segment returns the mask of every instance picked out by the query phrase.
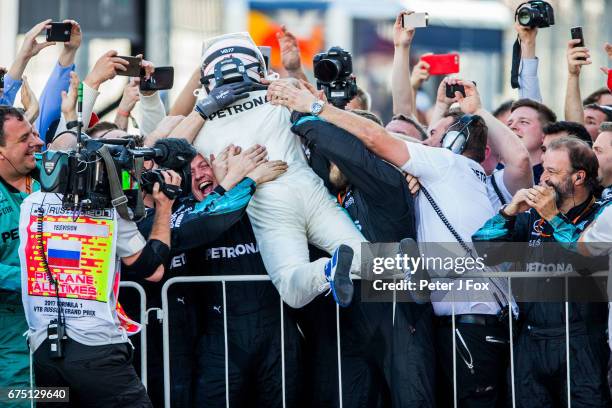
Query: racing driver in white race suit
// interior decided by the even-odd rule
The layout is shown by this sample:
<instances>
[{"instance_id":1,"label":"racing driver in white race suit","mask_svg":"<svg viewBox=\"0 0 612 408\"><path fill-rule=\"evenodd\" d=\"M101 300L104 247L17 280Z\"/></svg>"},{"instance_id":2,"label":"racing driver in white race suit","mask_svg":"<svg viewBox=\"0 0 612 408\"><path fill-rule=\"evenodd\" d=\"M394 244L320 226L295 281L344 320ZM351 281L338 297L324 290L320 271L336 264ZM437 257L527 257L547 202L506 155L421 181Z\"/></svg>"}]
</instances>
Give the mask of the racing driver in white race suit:
<instances>
[{"instance_id":1,"label":"racing driver in white race suit","mask_svg":"<svg viewBox=\"0 0 612 408\"><path fill-rule=\"evenodd\" d=\"M195 148L206 157L216 156L227 146L232 143L246 148L255 144L266 146L270 160L284 160L288 165L288 171L277 179L258 187L247 208L247 212L267 271L284 301L295 309L304 306L329 287L337 303L346 307L352 299L353 288L349 273L359 273L361 243L366 241L348 216L329 194L322 181L310 168L305 157L299 138L290 131L290 110L281 106L273 106L267 101L265 87L255 86L248 96L206 116L206 122L194 141ZM201 61L202 84L207 93L217 86L238 81L258 83L266 76L266 66L262 55L248 33L225 34L205 41ZM310 262L308 243L328 252L332 257ZM201 95L198 104L202 102Z\"/></svg>"}]
</instances>

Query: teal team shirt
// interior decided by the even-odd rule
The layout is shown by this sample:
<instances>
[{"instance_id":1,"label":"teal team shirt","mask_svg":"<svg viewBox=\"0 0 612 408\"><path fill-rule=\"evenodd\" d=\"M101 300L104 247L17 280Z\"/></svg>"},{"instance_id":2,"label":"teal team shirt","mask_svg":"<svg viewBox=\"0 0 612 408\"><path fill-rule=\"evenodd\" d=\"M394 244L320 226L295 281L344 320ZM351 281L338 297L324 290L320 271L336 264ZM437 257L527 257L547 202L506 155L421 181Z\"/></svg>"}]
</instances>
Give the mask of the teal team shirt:
<instances>
[{"instance_id":1,"label":"teal team shirt","mask_svg":"<svg viewBox=\"0 0 612 408\"><path fill-rule=\"evenodd\" d=\"M19 241L19 224L20 206L23 201L29 194L19 191L0 177L0 290L6 290L21 293L21 275L20 262L18 253ZM37 175L33 174L32 183L32 192L40 190L40 183L35 179ZM41 164L38 160L36 164Z\"/></svg>"}]
</instances>

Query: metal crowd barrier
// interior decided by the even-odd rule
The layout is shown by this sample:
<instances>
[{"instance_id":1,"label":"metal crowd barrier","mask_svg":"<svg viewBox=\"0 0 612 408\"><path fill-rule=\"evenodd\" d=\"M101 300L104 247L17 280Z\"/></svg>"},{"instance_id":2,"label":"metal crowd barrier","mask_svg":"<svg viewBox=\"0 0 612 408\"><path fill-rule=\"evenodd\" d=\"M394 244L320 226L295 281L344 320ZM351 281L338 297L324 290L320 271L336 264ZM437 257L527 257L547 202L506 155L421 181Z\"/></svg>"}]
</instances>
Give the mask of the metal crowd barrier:
<instances>
[{"instance_id":1,"label":"metal crowd barrier","mask_svg":"<svg viewBox=\"0 0 612 408\"><path fill-rule=\"evenodd\" d=\"M178 283L222 283L225 354L225 370L226 406L230 407L229 398L228 341L227 334L226 282L271 281L268 275L226 275L220 276L177 277L167 280L162 288L163 340L164 397L165 408L171 408L171 402L169 328L168 288L172 285ZM569 326L569 302L565 302L565 310L566 326L565 334L566 340L566 357L567 407L571 408ZM509 329L512 408L516 408L514 361L513 324L512 326L513 313L510 311L508 321ZM342 389L342 381L339 306L336 305L337 354L338 366L338 377L339 407L343 408ZM280 302L281 324L281 342L283 407L286 407L285 394L285 359L283 302L281 298ZM453 376L454 408L458 407L456 375L456 336L453 336ZM497 272L486 275L492 277L502 277L508 279L508 299L512 299L511 277L519 277L517 272ZM520 278L531 277L542 277L542 274L520 272ZM452 332L456 334L454 304L453 302L452 313ZM594 277L608 277L607 270L590 275ZM576 273L565 275L566 294L568 287L568 277L581 276ZM396 297L393 296L393 313L395 316ZM142 374L144 381L146 381L146 374Z\"/></svg>"},{"instance_id":2,"label":"metal crowd barrier","mask_svg":"<svg viewBox=\"0 0 612 408\"><path fill-rule=\"evenodd\" d=\"M146 307L147 303L146 294L143 287L138 283L131 281L120 281L120 288L131 288L138 291L140 300L140 317L139 322L141 325L140 338L141 370L141 380L146 390L147 387L147 309Z\"/></svg>"},{"instance_id":3,"label":"metal crowd barrier","mask_svg":"<svg viewBox=\"0 0 612 408\"><path fill-rule=\"evenodd\" d=\"M140 300L140 319L141 329L140 333L141 337L141 379L145 388L147 388L147 354L146 317L147 313L146 306L146 294L142 286L136 282L128 281L120 281L120 287L132 288L138 291ZM30 349L30 388L33 389L35 388L33 373L33 354ZM34 408L34 400L31 398L31 407Z\"/></svg>"}]
</instances>

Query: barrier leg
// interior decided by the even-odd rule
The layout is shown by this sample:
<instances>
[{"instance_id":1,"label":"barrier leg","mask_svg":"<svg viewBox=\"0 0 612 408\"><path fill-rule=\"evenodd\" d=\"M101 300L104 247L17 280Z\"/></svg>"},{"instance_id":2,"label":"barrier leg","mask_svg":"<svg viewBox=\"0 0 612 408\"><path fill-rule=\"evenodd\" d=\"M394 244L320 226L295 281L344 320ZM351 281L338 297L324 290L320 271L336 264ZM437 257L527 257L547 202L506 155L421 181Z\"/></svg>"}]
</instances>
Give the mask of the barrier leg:
<instances>
[{"instance_id":1,"label":"barrier leg","mask_svg":"<svg viewBox=\"0 0 612 408\"><path fill-rule=\"evenodd\" d=\"M286 383L285 378L286 374L285 369L285 350L284 327L284 311L283 300L279 296L280 302L280 307L281 329L281 365L282 373L281 371L282 377L282 398L283 408L287 407L286 406Z\"/></svg>"},{"instance_id":2,"label":"barrier leg","mask_svg":"<svg viewBox=\"0 0 612 408\"><path fill-rule=\"evenodd\" d=\"M511 373L510 378L511 384L511 388L512 408L516 408L516 403L515 386L514 379L515 381L514 362L514 358L513 349L514 345L513 340L513 313L512 306L511 279L512 278L508 277L508 301L510 302L509 325L509 337L510 353L510 365Z\"/></svg>"},{"instance_id":3,"label":"barrier leg","mask_svg":"<svg viewBox=\"0 0 612 408\"><path fill-rule=\"evenodd\" d=\"M170 367L169 344L169 330L168 307L168 288L171 283L171 279L164 284L162 288L162 325L163 335L162 339L163 343L163 363L164 385L164 404L165 408L170 408L171 404L170 393Z\"/></svg>"},{"instance_id":4,"label":"barrier leg","mask_svg":"<svg viewBox=\"0 0 612 408\"><path fill-rule=\"evenodd\" d=\"M339 407L342 408L343 406L342 382L341 359L341 339L339 311L339 306L340 305L336 304L337 336L337 358L338 364L339 398Z\"/></svg>"},{"instance_id":5,"label":"barrier leg","mask_svg":"<svg viewBox=\"0 0 612 408\"><path fill-rule=\"evenodd\" d=\"M226 407L230 408L229 407L229 375L228 352L228 345L227 322L227 313L226 290L226 282L222 280L223 302L223 308L224 330L224 338L225 360L225 374L226 396Z\"/></svg>"},{"instance_id":6,"label":"barrier leg","mask_svg":"<svg viewBox=\"0 0 612 408\"><path fill-rule=\"evenodd\" d=\"M566 329L565 333L566 341L566 363L567 399L567 407L571 408L570 371L570 347L569 343L570 339L569 332L569 303L566 299L565 306L565 323ZM568 294L568 278L566 275L565 280L565 295L567 300Z\"/></svg>"}]
</instances>

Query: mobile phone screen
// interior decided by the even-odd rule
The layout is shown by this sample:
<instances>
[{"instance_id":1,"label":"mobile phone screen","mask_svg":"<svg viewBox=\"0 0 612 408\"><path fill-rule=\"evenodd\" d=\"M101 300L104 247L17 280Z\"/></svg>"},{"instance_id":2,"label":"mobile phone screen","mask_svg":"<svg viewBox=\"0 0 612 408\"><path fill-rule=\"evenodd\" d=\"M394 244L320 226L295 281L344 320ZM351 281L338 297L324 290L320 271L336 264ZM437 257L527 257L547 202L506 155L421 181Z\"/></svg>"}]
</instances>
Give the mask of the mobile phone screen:
<instances>
[{"instance_id":1,"label":"mobile phone screen","mask_svg":"<svg viewBox=\"0 0 612 408\"><path fill-rule=\"evenodd\" d=\"M70 41L72 27L71 23L54 22L50 23L51 27L46 30L46 41L49 42L55 41L56 42L66 42Z\"/></svg>"},{"instance_id":2,"label":"mobile phone screen","mask_svg":"<svg viewBox=\"0 0 612 408\"><path fill-rule=\"evenodd\" d=\"M161 90L170 89L173 87L174 71L173 67L157 67L152 75L148 80L144 80L144 78L141 78L140 85L140 90L147 91Z\"/></svg>"},{"instance_id":3,"label":"mobile phone screen","mask_svg":"<svg viewBox=\"0 0 612 408\"><path fill-rule=\"evenodd\" d=\"M423 28L428 26L428 13L413 13L408 15L403 15L402 26L405 27Z\"/></svg>"},{"instance_id":4,"label":"mobile phone screen","mask_svg":"<svg viewBox=\"0 0 612 408\"><path fill-rule=\"evenodd\" d=\"M116 74L121 76L138 77L140 76L140 70L141 72L140 65L141 59L136 57L128 56L116 56L129 62L129 64L126 71L116 70Z\"/></svg>"}]
</instances>

